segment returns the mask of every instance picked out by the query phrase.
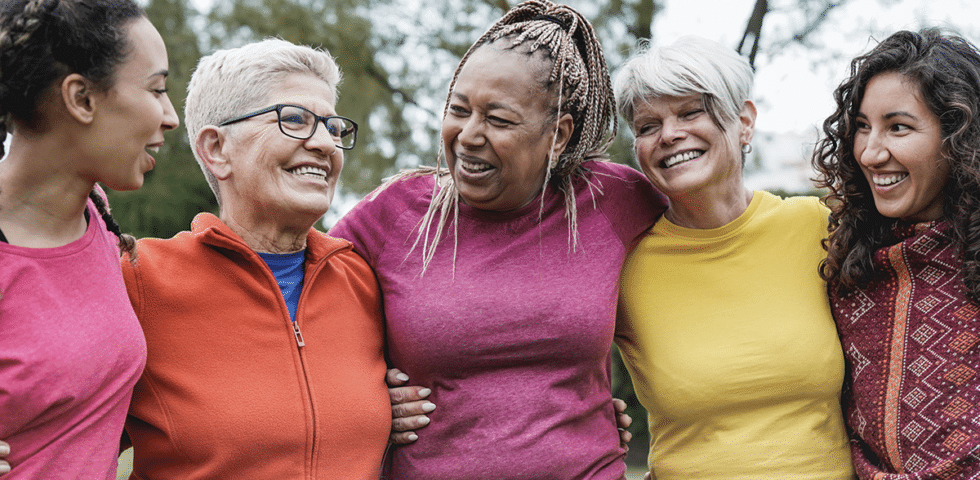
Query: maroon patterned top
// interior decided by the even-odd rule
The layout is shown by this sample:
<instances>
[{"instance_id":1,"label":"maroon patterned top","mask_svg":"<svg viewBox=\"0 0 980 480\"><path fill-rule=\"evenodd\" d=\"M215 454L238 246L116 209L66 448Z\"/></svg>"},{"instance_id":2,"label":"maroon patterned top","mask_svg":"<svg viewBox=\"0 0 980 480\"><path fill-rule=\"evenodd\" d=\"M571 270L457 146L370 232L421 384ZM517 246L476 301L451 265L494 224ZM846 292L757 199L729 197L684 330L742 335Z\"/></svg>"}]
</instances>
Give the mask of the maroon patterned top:
<instances>
[{"instance_id":1,"label":"maroon patterned top","mask_svg":"<svg viewBox=\"0 0 980 480\"><path fill-rule=\"evenodd\" d=\"M845 399L846 416L852 437L852 452L857 473L862 480L957 480L980 479L980 309L980 305L967 299L962 279L960 251L952 241L949 224L942 221L896 227L896 244L879 249L874 256L875 277L870 284L843 297L831 294L832 305L848 364L850 387Z\"/></svg>"}]
</instances>

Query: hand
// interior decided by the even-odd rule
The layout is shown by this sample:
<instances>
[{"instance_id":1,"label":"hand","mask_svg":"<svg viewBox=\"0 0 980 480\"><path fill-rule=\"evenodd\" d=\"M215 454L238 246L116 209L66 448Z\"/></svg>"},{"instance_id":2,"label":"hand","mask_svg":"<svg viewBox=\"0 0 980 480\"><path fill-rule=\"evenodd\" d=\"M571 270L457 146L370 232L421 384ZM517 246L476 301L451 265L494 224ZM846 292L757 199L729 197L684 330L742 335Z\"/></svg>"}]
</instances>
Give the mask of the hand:
<instances>
[{"instance_id":1,"label":"hand","mask_svg":"<svg viewBox=\"0 0 980 480\"><path fill-rule=\"evenodd\" d=\"M5 459L9 455L10 451L10 447L6 442L0 441L0 476L11 471L11 467L9 463Z\"/></svg>"},{"instance_id":2,"label":"hand","mask_svg":"<svg viewBox=\"0 0 980 480\"><path fill-rule=\"evenodd\" d=\"M626 429L632 424L632 418L626 413L627 406L626 402L620 399L613 398L613 404L616 415L617 426L620 434L621 445L627 452L629 449L628 442L632 439L632 434Z\"/></svg>"},{"instance_id":3,"label":"hand","mask_svg":"<svg viewBox=\"0 0 980 480\"><path fill-rule=\"evenodd\" d=\"M392 409L392 430L388 442L395 444L407 444L416 441L418 437L414 430L421 428L429 424L430 419L425 415L435 410L436 405L424 399L432 392L427 388L416 386L404 386L410 378L399 370L395 368L388 370L386 377Z\"/></svg>"}]
</instances>

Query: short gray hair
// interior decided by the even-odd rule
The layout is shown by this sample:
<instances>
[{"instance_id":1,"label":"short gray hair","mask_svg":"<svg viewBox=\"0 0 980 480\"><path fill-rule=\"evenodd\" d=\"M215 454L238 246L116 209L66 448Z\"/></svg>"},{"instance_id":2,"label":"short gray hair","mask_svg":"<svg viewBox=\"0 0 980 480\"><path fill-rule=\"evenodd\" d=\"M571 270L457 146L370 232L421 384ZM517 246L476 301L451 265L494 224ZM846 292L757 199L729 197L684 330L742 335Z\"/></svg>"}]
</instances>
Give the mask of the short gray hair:
<instances>
[{"instance_id":1,"label":"short gray hair","mask_svg":"<svg viewBox=\"0 0 980 480\"><path fill-rule=\"evenodd\" d=\"M649 99L665 96L679 97L697 94L702 95L705 108L714 122L723 130L738 118L745 103L752 95L753 71L748 61L732 49L710 40L694 36L684 36L667 46L655 48L645 45L622 66L614 82L614 89L618 111L632 129L636 105Z\"/></svg>"},{"instance_id":2,"label":"short gray hair","mask_svg":"<svg viewBox=\"0 0 980 480\"><path fill-rule=\"evenodd\" d=\"M331 87L333 100L337 102L337 87L341 80L340 70L331 55L325 50L299 45L280 39L271 38L239 47L221 50L200 59L188 85L188 93L185 103L185 124L194 155L220 205L221 200L216 179L203 163L195 147L197 136L205 126L216 125L231 118L268 105L263 104L277 89L284 77L295 73L308 74L323 80Z\"/></svg>"}]
</instances>

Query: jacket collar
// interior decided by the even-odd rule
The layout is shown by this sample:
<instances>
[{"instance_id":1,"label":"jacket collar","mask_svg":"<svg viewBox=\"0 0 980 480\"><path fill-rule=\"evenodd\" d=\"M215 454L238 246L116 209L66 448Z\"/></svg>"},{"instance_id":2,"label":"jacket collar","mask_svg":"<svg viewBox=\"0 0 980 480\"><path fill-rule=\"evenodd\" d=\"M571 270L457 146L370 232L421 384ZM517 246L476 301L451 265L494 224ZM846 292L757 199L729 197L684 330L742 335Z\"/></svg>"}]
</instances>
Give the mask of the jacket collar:
<instances>
[{"instance_id":1,"label":"jacket collar","mask_svg":"<svg viewBox=\"0 0 980 480\"><path fill-rule=\"evenodd\" d=\"M191 231L202 243L216 247L232 250L245 255L256 255L253 249L247 245L245 241L215 215L206 212L197 214L191 224ZM306 254L308 262L314 263L335 253L352 249L352 244L346 240L330 237L321 232L311 228L307 240Z\"/></svg>"}]
</instances>

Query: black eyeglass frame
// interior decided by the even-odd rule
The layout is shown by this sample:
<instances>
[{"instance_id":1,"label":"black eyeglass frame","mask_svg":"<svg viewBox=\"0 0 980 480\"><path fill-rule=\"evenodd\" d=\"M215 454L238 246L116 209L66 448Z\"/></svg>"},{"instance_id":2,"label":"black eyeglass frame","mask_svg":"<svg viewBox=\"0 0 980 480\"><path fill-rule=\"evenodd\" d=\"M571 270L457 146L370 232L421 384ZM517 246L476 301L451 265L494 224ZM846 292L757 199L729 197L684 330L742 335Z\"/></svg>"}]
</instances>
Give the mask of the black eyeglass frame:
<instances>
[{"instance_id":1,"label":"black eyeglass frame","mask_svg":"<svg viewBox=\"0 0 980 480\"><path fill-rule=\"evenodd\" d=\"M276 104L269 107L265 108L228 120L222 122L217 126L225 126L252 118L253 117L274 111L277 113L277 121L280 131L285 135L289 137L301 140L305 140L311 138L316 131L318 125L322 122L327 127L329 119L338 118L348 122L353 126L353 130L352 134L354 137L350 147L346 147L336 142L334 142L337 147L345 150L351 150L356 144L358 127L357 123L350 119L345 117L336 115L326 116L321 116L304 107L291 104ZM313 115L316 120L313 128L306 137L300 137L290 133L283 129L282 125L281 116L282 109L288 107L298 108L306 111Z\"/></svg>"}]
</instances>

